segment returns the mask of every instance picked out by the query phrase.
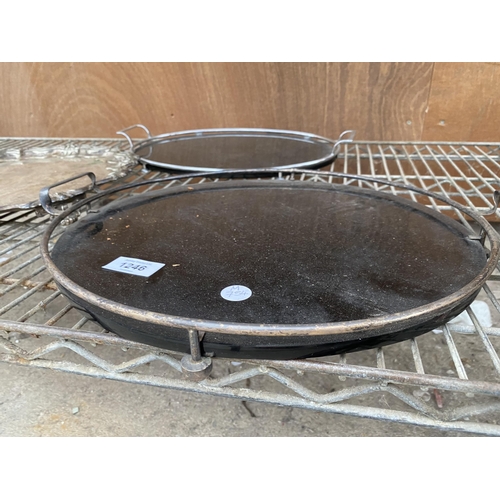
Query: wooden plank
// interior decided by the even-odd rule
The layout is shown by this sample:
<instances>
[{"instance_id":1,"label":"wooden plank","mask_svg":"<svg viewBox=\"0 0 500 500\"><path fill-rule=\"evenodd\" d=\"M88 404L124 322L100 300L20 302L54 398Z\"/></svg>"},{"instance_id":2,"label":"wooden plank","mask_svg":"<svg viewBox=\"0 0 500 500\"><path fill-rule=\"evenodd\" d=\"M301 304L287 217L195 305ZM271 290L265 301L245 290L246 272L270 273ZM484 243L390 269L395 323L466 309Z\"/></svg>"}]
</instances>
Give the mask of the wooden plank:
<instances>
[{"instance_id":1,"label":"wooden plank","mask_svg":"<svg viewBox=\"0 0 500 500\"><path fill-rule=\"evenodd\" d=\"M500 63L436 63L433 75L431 90L422 138L427 141L500 141Z\"/></svg>"},{"instance_id":2,"label":"wooden plank","mask_svg":"<svg viewBox=\"0 0 500 500\"><path fill-rule=\"evenodd\" d=\"M415 140L420 138L432 71L432 63L1 63L0 68L0 108L2 112L0 136L89 137L113 137L116 131L136 123L143 123L155 134L187 129L221 127L262 127L300 130L335 137L345 129L356 129L358 139Z\"/></svg>"},{"instance_id":3,"label":"wooden plank","mask_svg":"<svg viewBox=\"0 0 500 500\"><path fill-rule=\"evenodd\" d=\"M420 140L432 73L432 63L352 63L334 64L330 63L328 100L329 105L327 115L333 129L335 120L341 123L341 128L352 128L357 130L357 138L365 140Z\"/></svg>"}]
</instances>

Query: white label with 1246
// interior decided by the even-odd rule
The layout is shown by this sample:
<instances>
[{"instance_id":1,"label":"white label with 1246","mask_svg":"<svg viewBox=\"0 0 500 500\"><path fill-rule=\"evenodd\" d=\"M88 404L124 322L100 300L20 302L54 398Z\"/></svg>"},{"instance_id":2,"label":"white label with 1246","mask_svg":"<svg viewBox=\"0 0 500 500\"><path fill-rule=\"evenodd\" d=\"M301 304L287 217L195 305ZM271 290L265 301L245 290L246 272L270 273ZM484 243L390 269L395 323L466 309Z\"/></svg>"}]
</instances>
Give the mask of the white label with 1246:
<instances>
[{"instance_id":1,"label":"white label with 1246","mask_svg":"<svg viewBox=\"0 0 500 500\"><path fill-rule=\"evenodd\" d=\"M165 264L153 262L135 258L123 257L119 257L101 268L124 273L145 277L149 277L160 269L165 266Z\"/></svg>"}]
</instances>

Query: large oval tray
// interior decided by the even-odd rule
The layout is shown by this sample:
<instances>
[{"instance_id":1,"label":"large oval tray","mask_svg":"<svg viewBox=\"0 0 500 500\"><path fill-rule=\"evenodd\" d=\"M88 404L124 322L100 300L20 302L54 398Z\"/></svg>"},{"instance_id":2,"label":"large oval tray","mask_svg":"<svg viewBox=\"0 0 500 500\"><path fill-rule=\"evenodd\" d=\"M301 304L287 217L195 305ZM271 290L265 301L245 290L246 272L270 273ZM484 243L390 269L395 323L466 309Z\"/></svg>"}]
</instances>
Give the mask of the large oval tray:
<instances>
[{"instance_id":1,"label":"large oval tray","mask_svg":"<svg viewBox=\"0 0 500 500\"><path fill-rule=\"evenodd\" d=\"M336 141L313 134L303 132L272 129L244 128L205 129L184 131L152 136L144 125L134 125L118 132L128 139L132 152L142 164L169 170L191 172L205 172L231 170L308 168L318 169L334 162L342 144L351 142L355 133L347 130ZM148 135L147 139L134 143L126 132L137 127L142 128Z\"/></svg>"},{"instance_id":2,"label":"large oval tray","mask_svg":"<svg viewBox=\"0 0 500 500\"><path fill-rule=\"evenodd\" d=\"M126 338L167 349L189 353L187 329L203 330L202 350L223 357L283 359L328 355L379 346L410 338L436 328L460 313L473 301L498 259L498 236L483 218L464 208L486 231L490 247L488 254L479 240L458 222L420 204L382 192L334 184L277 180L265 181L235 180L164 189L112 202L69 227L54 246L51 257L47 246L51 232L67 213L56 218L46 234L42 248L44 258L64 294L106 328ZM137 259L162 265L149 277L141 276L141 268L115 269L125 261L110 264L121 257Z\"/></svg>"}]
</instances>

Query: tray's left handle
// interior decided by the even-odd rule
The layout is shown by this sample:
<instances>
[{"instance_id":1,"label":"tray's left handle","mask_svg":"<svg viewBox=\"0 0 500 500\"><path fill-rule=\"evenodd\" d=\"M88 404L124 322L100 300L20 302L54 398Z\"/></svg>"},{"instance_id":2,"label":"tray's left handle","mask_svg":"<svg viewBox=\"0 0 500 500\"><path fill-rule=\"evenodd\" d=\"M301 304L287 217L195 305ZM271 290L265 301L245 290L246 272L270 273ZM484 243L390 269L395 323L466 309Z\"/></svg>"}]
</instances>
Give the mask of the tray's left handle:
<instances>
[{"instance_id":1,"label":"tray's left handle","mask_svg":"<svg viewBox=\"0 0 500 500\"><path fill-rule=\"evenodd\" d=\"M344 144L351 143L354 139L356 132L353 130L346 130L340 135L338 139L335 143L332 151L334 156L337 157L338 154L343 143Z\"/></svg>"},{"instance_id":2,"label":"tray's left handle","mask_svg":"<svg viewBox=\"0 0 500 500\"><path fill-rule=\"evenodd\" d=\"M56 210L53 206L53 201L49 194L50 190L54 188L65 184L81 178L87 176L91 179L91 185L87 188L78 193L79 195L84 193L88 191L96 190L96 175L92 172L87 172L82 174L81 174L54 184L41 189L39 195L40 204L45 211L51 215L58 215L63 212Z\"/></svg>"},{"instance_id":3,"label":"tray's left handle","mask_svg":"<svg viewBox=\"0 0 500 500\"><path fill-rule=\"evenodd\" d=\"M150 132L148 128L145 126L141 124L135 124L117 132L117 134L122 135L128 140L130 147L133 153L134 144L130 136L126 133L128 131L135 128L140 128L144 130L147 134L149 139L153 138L152 137Z\"/></svg>"}]
</instances>

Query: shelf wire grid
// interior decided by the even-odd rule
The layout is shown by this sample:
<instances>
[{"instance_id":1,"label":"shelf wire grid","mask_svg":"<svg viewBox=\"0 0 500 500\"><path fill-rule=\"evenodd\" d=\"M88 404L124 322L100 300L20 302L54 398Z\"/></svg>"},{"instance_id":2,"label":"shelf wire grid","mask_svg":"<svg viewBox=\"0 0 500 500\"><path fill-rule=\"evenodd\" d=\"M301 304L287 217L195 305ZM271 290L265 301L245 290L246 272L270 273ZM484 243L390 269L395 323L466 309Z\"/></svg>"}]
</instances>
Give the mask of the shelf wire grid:
<instances>
[{"instance_id":1,"label":"shelf wire grid","mask_svg":"<svg viewBox=\"0 0 500 500\"><path fill-rule=\"evenodd\" d=\"M500 272L495 271L474 303L461 318L420 337L393 345L356 353L317 359L286 361L232 360L214 359L212 375L200 383L184 378L179 354L125 340L107 331L72 307L58 289L43 265L39 251L40 239L51 216L36 209L0 213L0 362L55 370L94 377L233 398L429 427L445 430L500 436L500 303L498 299ZM500 185L500 145L493 144L358 142L347 145L333 165L316 172L293 174L281 171L274 177L317 182L337 182L391 192L409 198L455 218L474 231L473 224L459 211L437 200L393 186L387 186L365 179L335 178L324 173L328 171L368 176L374 179L412 185L442 194L485 215L494 212L493 193ZM67 152L111 147L126 150L126 141L109 139L62 139L0 139L0 153L15 150L28 157L35 147L37 156L61 147ZM163 179L161 183L126 191L126 195L193 182L218 182L217 178L169 180L169 172L148 170L137 164L127 176L113 182L112 186L144 180ZM488 315L480 315L477 304L487 308ZM488 216L494 224L496 214ZM65 230L58 227L56 236Z\"/></svg>"}]
</instances>

